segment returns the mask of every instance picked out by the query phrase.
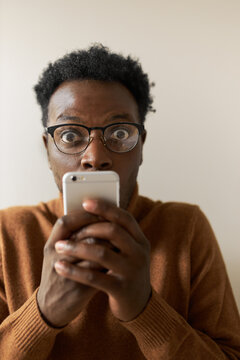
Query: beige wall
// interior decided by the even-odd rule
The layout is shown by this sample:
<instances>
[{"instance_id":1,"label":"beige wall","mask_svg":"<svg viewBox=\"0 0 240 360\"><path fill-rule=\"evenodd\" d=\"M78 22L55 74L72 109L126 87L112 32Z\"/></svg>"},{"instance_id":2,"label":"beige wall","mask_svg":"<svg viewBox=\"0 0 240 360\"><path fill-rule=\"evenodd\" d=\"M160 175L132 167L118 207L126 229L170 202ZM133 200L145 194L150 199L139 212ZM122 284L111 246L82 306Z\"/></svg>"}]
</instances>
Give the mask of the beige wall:
<instances>
[{"instance_id":1,"label":"beige wall","mask_svg":"<svg viewBox=\"0 0 240 360\"><path fill-rule=\"evenodd\" d=\"M240 226L240 43L240 0L155 0L124 0L120 1L108 0L50 0L46 1L22 0L0 0L0 162L1 166L0 189L0 208L18 204L30 204L56 196L57 192L49 171L41 139L40 111L37 107L32 88L45 65L68 51L87 46L93 42L101 42L114 50L139 57L145 70L156 84L154 91L156 114L151 114L147 121L148 138L145 148L144 160L139 177L141 193L166 201L171 200L185 201L199 204L209 218L219 240L239 307L240 303L240 288L239 284L240 266L239 256Z\"/></svg>"}]
</instances>

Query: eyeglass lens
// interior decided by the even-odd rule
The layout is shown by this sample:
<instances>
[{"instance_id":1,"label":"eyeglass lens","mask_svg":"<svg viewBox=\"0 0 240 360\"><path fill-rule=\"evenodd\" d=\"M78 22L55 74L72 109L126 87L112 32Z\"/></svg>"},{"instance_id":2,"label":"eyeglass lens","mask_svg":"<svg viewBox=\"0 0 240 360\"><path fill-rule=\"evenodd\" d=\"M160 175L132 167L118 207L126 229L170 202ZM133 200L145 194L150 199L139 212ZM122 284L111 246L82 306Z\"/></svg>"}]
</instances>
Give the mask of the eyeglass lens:
<instances>
[{"instance_id":1,"label":"eyeglass lens","mask_svg":"<svg viewBox=\"0 0 240 360\"><path fill-rule=\"evenodd\" d=\"M90 138L88 130L80 125L65 125L57 128L54 132L54 140L56 145L59 150L67 154L75 154L83 152L87 147L91 139ZM135 147L138 141L139 133L138 129L135 125L122 123L124 124L114 124L104 129L103 137L106 147L110 150L114 152L125 152L129 151Z\"/></svg>"}]
</instances>

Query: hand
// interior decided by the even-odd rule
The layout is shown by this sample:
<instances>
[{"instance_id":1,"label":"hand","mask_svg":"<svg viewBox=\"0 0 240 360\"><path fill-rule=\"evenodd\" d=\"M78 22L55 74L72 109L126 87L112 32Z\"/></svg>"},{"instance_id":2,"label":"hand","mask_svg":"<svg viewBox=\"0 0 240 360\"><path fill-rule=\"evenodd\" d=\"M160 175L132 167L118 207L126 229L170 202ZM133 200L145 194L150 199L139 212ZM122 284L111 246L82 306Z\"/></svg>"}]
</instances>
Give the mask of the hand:
<instances>
[{"instance_id":1,"label":"hand","mask_svg":"<svg viewBox=\"0 0 240 360\"><path fill-rule=\"evenodd\" d=\"M86 285L104 292L108 295L110 308L114 316L123 321L129 321L135 318L142 312L148 301L151 293L150 278L150 245L133 217L126 211L104 201L96 200L86 200L83 205L86 211L97 216L101 216L102 221L89 224L75 234L77 241L57 242L55 245L58 252L66 256L74 256L89 261L93 261L103 268L108 269L107 274L92 268L88 269L79 267L67 260L61 261L57 261L55 264L56 271L64 278ZM107 240L112 246L111 248L98 244L91 244L83 243L82 240L89 237Z\"/></svg>"},{"instance_id":2,"label":"hand","mask_svg":"<svg viewBox=\"0 0 240 360\"><path fill-rule=\"evenodd\" d=\"M41 281L37 296L38 305L43 316L47 322L56 327L61 327L65 325L75 318L93 296L97 290L93 288L76 282L58 275L54 267L55 263L60 260L66 260L70 263L76 263L75 266L90 267L94 264L87 262L81 263L79 258L74 255L72 256L59 255L55 249L55 243L60 240L74 238L74 233L85 226L99 221L98 217L88 213L82 209L69 215L63 217L59 219L54 226L51 235L44 248L44 256ZM88 242L89 238L84 240Z\"/></svg>"}]
</instances>

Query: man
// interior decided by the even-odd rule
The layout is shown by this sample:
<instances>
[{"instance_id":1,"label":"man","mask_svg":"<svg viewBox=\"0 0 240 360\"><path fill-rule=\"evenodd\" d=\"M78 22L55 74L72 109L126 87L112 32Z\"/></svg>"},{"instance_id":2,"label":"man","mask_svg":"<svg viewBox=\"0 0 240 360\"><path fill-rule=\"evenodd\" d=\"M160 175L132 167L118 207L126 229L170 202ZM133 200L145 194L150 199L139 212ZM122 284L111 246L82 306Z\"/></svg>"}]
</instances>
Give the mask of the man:
<instances>
[{"instance_id":1,"label":"man","mask_svg":"<svg viewBox=\"0 0 240 360\"><path fill-rule=\"evenodd\" d=\"M148 78L137 61L112 53L106 48L96 45L87 50L71 53L47 67L35 88L38 101L41 106L45 131L43 138L48 155L49 164L60 192L60 198L37 206L12 208L1 212L1 272L0 295L0 351L2 359L59 359L138 359L240 359L240 325L239 316L221 255L210 226L198 207L185 204L156 202L138 195L136 181L139 167L142 161L142 150L146 135L143 124L152 103ZM63 217L62 200L62 177L67 171L88 171L115 170L120 176L120 208L101 199L86 199L80 210Z\"/></svg>"}]
</instances>

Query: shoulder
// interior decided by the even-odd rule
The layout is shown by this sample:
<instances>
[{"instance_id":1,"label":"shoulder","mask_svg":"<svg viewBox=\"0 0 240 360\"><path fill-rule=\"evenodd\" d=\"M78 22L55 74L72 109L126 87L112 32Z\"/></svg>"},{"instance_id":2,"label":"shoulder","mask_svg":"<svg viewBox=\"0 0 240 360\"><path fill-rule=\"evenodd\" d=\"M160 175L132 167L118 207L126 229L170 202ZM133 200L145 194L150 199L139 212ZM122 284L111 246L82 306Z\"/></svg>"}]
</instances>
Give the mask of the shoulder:
<instances>
[{"instance_id":1,"label":"shoulder","mask_svg":"<svg viewBox=\"0 0 240 360\"><path fill-rule=\"evenodd\" d=\"M199 207L199 206L186 203L176 202L168 202L164 203L160 201L153 201L148 199L144 199L143 203L148 204L149 209L139 223L146 236L150 241L153 248L160 247L162 252L164 248L167 254L171 253L177 255L184 252L189 257L203 259L202 262L208 260L219 252L218 246L214 232L206 216Z\"/></svg>"},{"instance_id":2,"label":"shoulder","mask_svg":"<svg viewBox=\"0 0 240 360\"><path fill-rule=\"evenodd\" d=\"M141 213L144 213L142 220L147 221L147 219L154 221L154 220L162 224L164 223L174 225L178 224L181 225L188 224L195 221L202 213L200 209L197 205L180 202L169 202L155 201L145 197L140 196L141 208L142 209Z\"/></svg>"},{"instance_id":3,"label":"shoulder","mask_svg":"<svg viewBox=\"0 0 240 360\"><path fill-rule=\"evenodd\" d=\"M213 231L205 215L197 205L180 202L168 202L154 201L147 198L141 197L141 212L142 216L139 216L139 224L144 232L153 239L165 238L169 243L171 238L176 243L185 243L189 245L194 241L195 243L197 238L213 238Z\"/></svg>"},{"instance_id":4,"label":"shoulder","mask_svg":"<svg viewBox=\"0 0 240 360\"><path fill-rule=\"evenodd\" d=\"M59 199L55 199L50 201L46 203L42 202L36 205L30 206L20 206L10 207L6 209L0 210L0 226L2 230L7 229L9 230L18 228L16 229L20 230L22 228L30 227L33 228L38 224L45 222L49 222L53 224L57 220L57 216L54 206L57 210Z\"/></svg>"}]
</instances>

